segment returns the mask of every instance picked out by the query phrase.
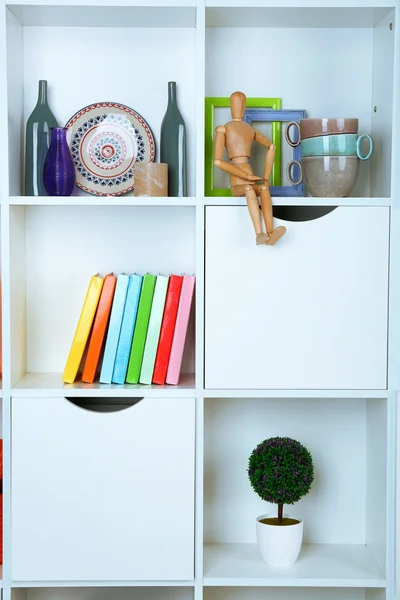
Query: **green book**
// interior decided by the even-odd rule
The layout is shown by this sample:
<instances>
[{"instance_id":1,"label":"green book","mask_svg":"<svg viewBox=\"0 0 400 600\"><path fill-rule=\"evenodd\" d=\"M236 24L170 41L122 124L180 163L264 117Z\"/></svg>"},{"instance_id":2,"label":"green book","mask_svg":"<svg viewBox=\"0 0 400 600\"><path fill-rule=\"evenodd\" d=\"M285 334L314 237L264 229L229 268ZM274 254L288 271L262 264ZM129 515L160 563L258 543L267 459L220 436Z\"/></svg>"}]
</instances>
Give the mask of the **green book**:
<instances>
[{"instance_id":1,"label":"green book","mask_svg":"<svg viewBox=\"0 0 400 600\"><path fill-rule=\"evenodd\" d=\"M131 349L128 367L127 371L126 382L132 384L137 384L139 380L148 327L156 280L156 276L146 274L143 278L142 288L140 298L136 322Z\"/></svg>"},{"instance_id":2,"label":"green book","mask_svg":"<svg viewBox=\"0 0 400 600\"><path fill-rule=\"evenodd\" d=\"M164 310L169 278L165 276L159 275L157 279L155 287L150 317L145 346L139 381L142 384L151 384L159 339Z\"/></svg>"}]
</instances>

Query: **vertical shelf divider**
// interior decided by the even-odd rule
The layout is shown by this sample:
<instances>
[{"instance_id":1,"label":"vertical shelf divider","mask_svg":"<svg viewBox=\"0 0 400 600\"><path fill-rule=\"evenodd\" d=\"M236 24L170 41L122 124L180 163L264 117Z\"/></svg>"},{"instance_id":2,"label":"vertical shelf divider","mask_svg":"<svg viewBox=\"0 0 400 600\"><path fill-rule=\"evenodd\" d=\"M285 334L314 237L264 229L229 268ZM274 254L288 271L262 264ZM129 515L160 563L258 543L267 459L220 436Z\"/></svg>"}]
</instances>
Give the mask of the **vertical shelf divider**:
<instances>
[{"instance_id":1,"label":"vertical shelf divider","mask_svg":"<svg viewBox=\"0 0 400 600\"><path fill-rule=\"evenodd\" d=\"M203 600L203 558L204 470L204 332L204 271L205 267L204 226L204 104L205 92L205 0L198 0L197 6L196 35L196 174L196 221L195 225L196 271L196 345L195 370L196 404L196 447L195 458L196 462L195 501L195 577L194 600Z\"/></svg>"},{"instance_id":2,"label":"vertical shelf divider","mask_svg":"<svg viewBox=\"0 0 400 600\"><path fill-rule=\"evenodd\" d=\"M3 554L2 577L2 600L11 600L11 594L11 334L10 317L11 311L10 232L9 193L10 186L9 167L10 158L9 152L8 89L7 50L6 23L6 8L4 3L0 11L0 79L3 83L3 92L0 96L0 128L3 134L3 142L0 146L0 153L1 175L0 179L1 223L1 241L0 245L1 259L1 300L2 338L0 342L2 346L2 421L3 453L3 479L2 486L3 516Z\"/></svg>"}]
</instances>

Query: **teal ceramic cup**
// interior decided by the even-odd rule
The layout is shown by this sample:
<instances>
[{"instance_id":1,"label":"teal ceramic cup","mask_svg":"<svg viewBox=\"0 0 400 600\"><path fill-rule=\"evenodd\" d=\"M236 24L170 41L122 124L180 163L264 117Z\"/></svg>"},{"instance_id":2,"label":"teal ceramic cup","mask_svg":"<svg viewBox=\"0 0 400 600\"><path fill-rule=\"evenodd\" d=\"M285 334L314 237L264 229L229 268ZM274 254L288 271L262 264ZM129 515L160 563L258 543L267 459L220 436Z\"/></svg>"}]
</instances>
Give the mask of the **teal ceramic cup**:
<instances>
[{"instance_id":1,"label":"teal ceramic cup","mask_svg":"<svg viewBox=\"0 0 400 600\"><path fill-rule=\"evenodd\" d=\"M335 134L310 138L301 140L302 157L323 156L356 156L361 160L367 160L372 156L374 149L374 142L370 135L366 134L360 134L342 134ZM369 144L369 151L364 155L361 149L361 145L364 139L368 140Z\"/></svg>"}]
</instances>

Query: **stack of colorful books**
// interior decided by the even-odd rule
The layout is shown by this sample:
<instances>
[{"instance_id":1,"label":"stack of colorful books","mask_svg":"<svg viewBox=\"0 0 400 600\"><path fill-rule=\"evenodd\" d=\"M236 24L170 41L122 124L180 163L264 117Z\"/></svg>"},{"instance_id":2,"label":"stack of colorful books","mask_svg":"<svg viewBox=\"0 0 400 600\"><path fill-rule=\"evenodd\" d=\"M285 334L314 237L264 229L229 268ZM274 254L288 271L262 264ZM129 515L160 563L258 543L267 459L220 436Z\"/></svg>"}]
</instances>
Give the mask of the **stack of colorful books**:
<instances>
[{"instance_id":1,"label":"stack of colorful books","mask_svg":"<svg viewBox=\"0 0 400 600\"><path fill-rule=\"evenodd\" d=\"M73 383L83 365L82 382L93 383L98 373L100 383L133 384L178 384L194 288L195 277L187 275L156 276L149 274L144 275L108 274L103 278L97 275L91 278L62 379L66 383Z\"/></svg>"}]
</instances>

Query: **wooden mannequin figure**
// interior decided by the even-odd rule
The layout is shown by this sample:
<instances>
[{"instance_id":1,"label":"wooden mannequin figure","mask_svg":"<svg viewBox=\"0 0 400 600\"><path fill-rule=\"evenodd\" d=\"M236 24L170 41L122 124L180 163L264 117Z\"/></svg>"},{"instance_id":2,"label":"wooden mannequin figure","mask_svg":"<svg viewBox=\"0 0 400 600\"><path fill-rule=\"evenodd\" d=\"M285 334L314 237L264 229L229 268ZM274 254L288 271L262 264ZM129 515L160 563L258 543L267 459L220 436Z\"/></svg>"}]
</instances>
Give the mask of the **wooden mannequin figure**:
<instances>
[{"instance_id":1,"label":"wooden mannequin figure","mask_svg":"<svg viewBox=\"0 0 400 600\"><path fill-rule=\"evenodd\" d=\"M285 234L287 228L280 226L274 230L272 206L269 188L269 182L275 155L275 147L267 137L253 128L243 120L246 103L246 96L240 92L235 92L230 97L230 104L232 120L225 125L216 127L216 132L214 144L214 165L230 174L230 183L233 196L237 197L246 196L247 204L256 235L256 245L264 244L272 246ZM264 177L259 177L254 175L249 162L251 147L254 140L267 149L264 168ZM258 197L259 195L261 202L261 210L267 232L263 233ZM231 163L222 160L225 146Z\"/></svg>"}]
</instances>

